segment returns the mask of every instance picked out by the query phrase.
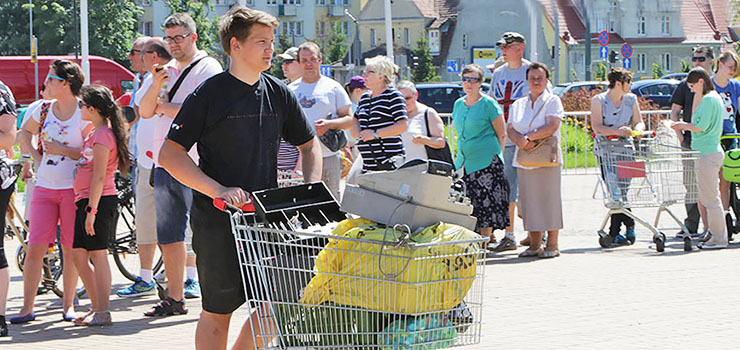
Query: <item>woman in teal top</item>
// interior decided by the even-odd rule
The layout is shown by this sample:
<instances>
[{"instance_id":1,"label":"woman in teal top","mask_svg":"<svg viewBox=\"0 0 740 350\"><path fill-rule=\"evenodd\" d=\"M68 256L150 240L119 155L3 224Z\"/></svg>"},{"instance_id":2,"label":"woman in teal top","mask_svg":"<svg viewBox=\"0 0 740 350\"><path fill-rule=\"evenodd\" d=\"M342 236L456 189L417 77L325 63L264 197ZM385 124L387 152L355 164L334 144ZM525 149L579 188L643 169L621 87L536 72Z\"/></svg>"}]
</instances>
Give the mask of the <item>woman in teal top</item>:
<instances>
[{"instance_id":1,"label":"woman in teal top","mask_svg":"<svg viewBox=\"0 0 740 350\"><path fill-rule=\"evenodd\" d=\"M720 144L720 139L723 129L723 119L724 107L723 100L715 90L708 72L701 68L694 68L689 73L687 80L688 86L694 93L692 123L682 122L673 122L673 129L682 131L686 130L691 131L691 148L701 154L696 159L694 168L698 186L699 208L704 226L709 228L708 240L698 244L698 248L709 249L717 249L726 248L728 244L727 230L720 197L719 184L719 177L723 159L723 153Z\"/></svg>"},{"instance_id":2,"label":"woman in teal top","mask_svg":"<svg viewBox=\"0 0 740 350\"><path fill-rule=\"evenodd\" d=\"M503 229L509 225L508 206L509 187L504 175L501 146L505 137L505 126L502 109L494 99L481 93L481 87L484 75L482 68L474 63L464 67L462 73L463 89L466 95L455 102L452 117L458 135L457 146L456 167L463 170L468 195L474 208L473 214L477 219L476 230L482 235L491 238L491 243L495 243L493 229Z\"/></svg>"}]
</instances>

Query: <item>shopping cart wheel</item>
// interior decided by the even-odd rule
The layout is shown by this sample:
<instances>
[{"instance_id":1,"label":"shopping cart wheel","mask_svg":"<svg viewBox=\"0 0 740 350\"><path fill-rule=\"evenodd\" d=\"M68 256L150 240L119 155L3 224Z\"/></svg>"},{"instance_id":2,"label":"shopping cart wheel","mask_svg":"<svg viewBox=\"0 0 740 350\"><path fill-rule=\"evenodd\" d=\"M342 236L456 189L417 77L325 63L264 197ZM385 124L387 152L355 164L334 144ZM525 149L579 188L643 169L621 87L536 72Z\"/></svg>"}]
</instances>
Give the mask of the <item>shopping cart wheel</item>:
<instances>
[{"instance_id":1,"label":"shopping cart wheel","mask_svg":"<svg viewBox=\"0 0 740 350\"><path fill-rule=\"evenodd\" d=\"M654 236L653 240L656 245L656 248L657 252L664 252L665 246L665 235L661 233L659 234Z\"/></svg>"},{"instance_id":2,"label":"shopping cart wheel","mask_svg":"<svg viewBox=\"0 0 740 350\"><path fill-rule=\"evenodd\" d=\"M602 230L598 230L599 238L599 245L603 248L609 248L613 242L613 238Z\"/></svg>"},{"instance_id":3,"label":"shopping cart wheel","mask_svg":"<svg viewBox=\"0 0 740 350\"><path fill-rule=\"evenodd\" d=\"M689 237L685 237L684 240L684 251L688 251L687 252L692 250L691 238Z\"/></svg>"}]
</instances>

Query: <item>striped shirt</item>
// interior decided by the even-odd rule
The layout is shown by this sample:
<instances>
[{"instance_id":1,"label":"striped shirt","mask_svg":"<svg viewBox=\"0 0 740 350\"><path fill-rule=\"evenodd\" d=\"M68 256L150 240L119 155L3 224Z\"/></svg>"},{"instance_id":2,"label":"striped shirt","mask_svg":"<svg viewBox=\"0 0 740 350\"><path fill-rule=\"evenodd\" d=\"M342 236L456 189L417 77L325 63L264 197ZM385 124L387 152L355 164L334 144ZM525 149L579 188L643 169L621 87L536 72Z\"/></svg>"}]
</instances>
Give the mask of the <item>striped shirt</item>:
<instances>
[{"instance_id":1,"label":"striped shirt","mask_svg":"<svg viewBox=\"0 0 740 350\"><path fill-rule=\"evenodd\" d=\"M375 130L389 126L399 121L408 119L406 109L405 101L402 94L398 91L388 87L384 92L373 98L370 92L366 93L360 98L355 116L359 121L361 131L366 130ZM405 154L402 138L398 136L385 137L368 141L359 141L358 148L360 152L364 163L363 170L369 171L378 170L378 164L393 156Z\"/></svg>"}]
</instances>

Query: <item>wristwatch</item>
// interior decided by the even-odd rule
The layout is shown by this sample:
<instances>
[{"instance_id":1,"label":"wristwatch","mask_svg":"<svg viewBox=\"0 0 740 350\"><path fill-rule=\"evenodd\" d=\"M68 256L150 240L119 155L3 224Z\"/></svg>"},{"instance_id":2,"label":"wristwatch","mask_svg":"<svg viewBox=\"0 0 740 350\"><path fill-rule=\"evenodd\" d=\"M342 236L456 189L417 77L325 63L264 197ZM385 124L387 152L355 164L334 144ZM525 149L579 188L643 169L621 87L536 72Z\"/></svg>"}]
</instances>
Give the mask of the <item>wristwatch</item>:
<instances>
[{"instance_id":1,"label":"wristwatch","mask_svg":"<svg viewBox=\"0 0 740 350\"><path fill-rule=\"evenodd\" d=\"M528 137L529 136L525 134L524 137L525 140L529 142L530 141L532 140Z\"/></svg>"},{"instance_id":2,"label":"wristwatch","mask_svg":"<svg viewBox=\"0 0 740 350\"><path fill-rule=\"evenodd\" d=\"M378 139L379 137L377 129L375 130L373 130L373 134L375 139Z\"/></svg>"},{"instance_id":3,"label":"wristwatch","mask_svg":"<svg viewBox=\"0 0 740 350\"><path fill-rule=\"evenodd\" d=\"M95 215L98 213L98 209L94 208L93 208L88 205L87 207L86 205L85 211L88 213Z\"/></svg>"}]
</instances>

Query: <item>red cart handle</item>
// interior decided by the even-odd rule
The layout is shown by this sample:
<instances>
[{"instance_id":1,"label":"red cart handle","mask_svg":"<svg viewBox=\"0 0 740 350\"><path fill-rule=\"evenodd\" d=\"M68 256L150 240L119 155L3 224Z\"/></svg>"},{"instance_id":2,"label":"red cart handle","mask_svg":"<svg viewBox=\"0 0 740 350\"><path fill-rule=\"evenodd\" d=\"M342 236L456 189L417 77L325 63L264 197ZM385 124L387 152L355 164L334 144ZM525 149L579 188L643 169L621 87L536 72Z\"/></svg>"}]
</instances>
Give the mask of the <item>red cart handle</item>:
<instances>
[{"instance_id":1,"label":"red cart handle","mask_svg":"<svg viewBox=\"0 0 740 350\"><path fill-rule=\"evenodd\" d=\"M649 131L633 131L633 133L631 137L654 137L657 135L656 131L652 130L647 130ZM617 139L621 136L617 135L609 135L604 138L611 140ZM591 135L592 138L595 138L596 135L595 132L592 132Z\"/></svg>"},{"instance_id":2,"label":"red cart handle","mask_svg":"<svg viewBox=\"0 0 740 350\"><path fill-rule=\"evenodd\" d=\"M227 211L227 209L235 210L239 210L243 212L255 212L255 209L252 198L250 194L248 194L248 201L243 206L238 208L235 206L229 203L225 200L220 198L213 198L213 205L218 209L222 211Z\"/></svg>"}]
</instances>

